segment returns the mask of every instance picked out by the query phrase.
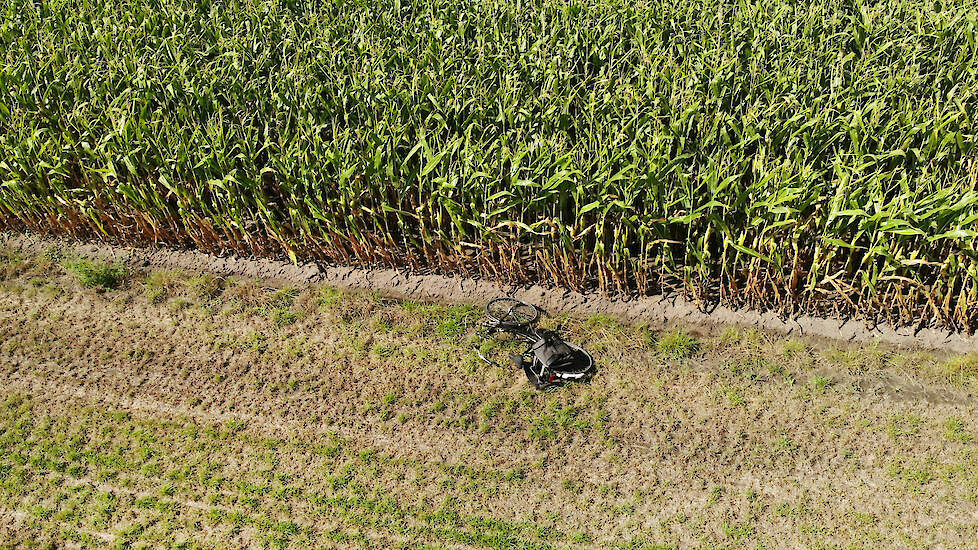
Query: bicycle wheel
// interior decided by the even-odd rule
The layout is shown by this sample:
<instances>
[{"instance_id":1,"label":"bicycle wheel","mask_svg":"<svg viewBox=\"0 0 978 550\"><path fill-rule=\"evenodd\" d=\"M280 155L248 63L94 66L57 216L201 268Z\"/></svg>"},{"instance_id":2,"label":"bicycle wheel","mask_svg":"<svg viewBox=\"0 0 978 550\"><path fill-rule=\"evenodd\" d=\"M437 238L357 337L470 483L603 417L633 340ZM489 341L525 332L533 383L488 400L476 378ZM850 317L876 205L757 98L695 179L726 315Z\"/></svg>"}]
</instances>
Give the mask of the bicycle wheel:
<instances>
[{"instance_id":1,"label":"bicycle wheel","mask_svg":"<svg viewBox=\"0 0 978 550\"><path fill-rule=\"evenodd\" d=\"M540 315L540 310L533 305L511 297L502 297L491 300L487 305L486 310L487 316L492 320L501 325L514 326L524 326L529 325L537 321Z\"/></svg>"}]
</instances>

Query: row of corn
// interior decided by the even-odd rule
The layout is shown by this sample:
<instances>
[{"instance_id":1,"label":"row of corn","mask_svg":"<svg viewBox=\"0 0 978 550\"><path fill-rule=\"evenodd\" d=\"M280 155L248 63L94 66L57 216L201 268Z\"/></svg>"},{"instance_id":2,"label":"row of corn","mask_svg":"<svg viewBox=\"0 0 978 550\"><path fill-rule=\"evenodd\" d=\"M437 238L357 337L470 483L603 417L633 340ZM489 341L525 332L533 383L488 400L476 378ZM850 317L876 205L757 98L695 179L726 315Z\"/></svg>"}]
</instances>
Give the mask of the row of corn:
<instances>
[{"instance_id":1,"label":"row of corn","mask_svg":"<svg viewBox=\"0 0 978 550\"><path fill-rule=\"evenodd\" d=\"M978 10L967 0L363 0L8 0L0 10L0 226L126 242L183 245L218 253L241 253L480 275L513 282L546 281L572 289L630 293L678 292L705 303L720 301L788 313L802 311L972 330L978 321L978 150Z\"/></svg>"}]
</instances>

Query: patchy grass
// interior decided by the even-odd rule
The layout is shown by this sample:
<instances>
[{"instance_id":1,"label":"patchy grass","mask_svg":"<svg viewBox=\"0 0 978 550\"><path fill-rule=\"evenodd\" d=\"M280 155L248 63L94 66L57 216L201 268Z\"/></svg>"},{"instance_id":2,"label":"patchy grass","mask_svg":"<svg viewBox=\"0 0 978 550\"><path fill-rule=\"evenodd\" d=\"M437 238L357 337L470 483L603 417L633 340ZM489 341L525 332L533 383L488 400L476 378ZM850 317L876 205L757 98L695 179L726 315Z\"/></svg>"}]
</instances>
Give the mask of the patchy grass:
<instances>
[{"instance_id":1,"label":"patchy grass","mask_svg":"<svg viewBox=\"0 0 978 550\"><path fill-rule=\"evenodd\" d=\"M146 275L143 285L146 298L153 304L159 304L165 302L176 288L178 275L171 271L152 271Z\"/></svg>"},{"instance_id":2,"label":"patchy grass","mask_svg":"<svg viewBox=\"0 0 978 550\"><path fill-rule=\"evenodd\" d=\"M678 360L688 359L701 350L700 342L695 338L683 330L674 330L664 334L656 340L655 345L656 350L665 357Z\"/></svg>"},{"instance_id":3,"label":"patchy grass","mask_svg":"<svg viewBox=\"0 0 978 550\"><path fill-rule=\"evenodd\" d=\"M200 300L210 300L216 298L222 290L223 286L224 280L211 274L204 274L196 276L190 277L186 280L185 287L192 296Z\"/></svg>"},{"instance_id":4,"label":"patchy grass","mask_svg":"<svg viewBox=\"0 0 978 550\"><path fill-rule=\"evenodd\" d=\"M973 436L967 429L965 422L963 420L956 418L948 418L944 424L944 429L945 437L950 441L964 443L968 443L972 440Z\"/></svg>"},{"instance_id":5,"label":"patchy grass","mask_svg":"<svg viewBox=\"0 0 978 550\"><path fill-rule=\"evenodd\" d=\"M939 371L944 377L950 381L958 383L963 383L974 380L978 375L978 355L974 354L965 355L951 358L943 362L939 367Z\"/></svg>"},{"instance_id":6,"label":"patchy grass","mask_svg":"<svg viewBox=\"0 0 978 550\"><path fill-rule=\"evenodd\" d=\"M831 378L824 376L816 376L812 378L811 382L814 392L821 394L825 393L825 392L832 384Z\"/></svg>"},{"instance_id":7,"label":"patchy grass","mask_svg":"<svg viewBox=\"0 0 978 550\"><path fill-rule=\"evenodd\" d=\"M82 259L64 261L64 267L72 274L82 286L104 290L116 289L122 284L127 275L127 269L120 263L107 263L95 260Z\"/></svg>"},{"instance_id":8,"label":"patchy grass","mask_svg":"<svg viewBox=\"0 0 978 550\"><path fill-rule=\"evenodd\" d=\"M5 281L16 277L23 274L30 264L21 255L5 247L0 247L0 280Z\"/></svg>"},{"instance_id":9,"label":"patchy grass","mask_svg":"<svg viewBox=\"0 0 978 550\"><path fill-rule=\"evenodd\" d=\"M544 319L596 354L599 370L592 382L535 392L518 371L484 365L474 357L477 308L396 300L323 288L275 289L256 281L179 273L130 274L144 283L83 293L53 260L17 257L18 267L0 291L0 540L13 546L154 547L186 544L187 548L454 547L491 548L709 548L847 547L854 540L883 549L908 545L964 547L978 537L978 522L958 512L978 502L978 452L971 358L870 347L831 347L735 328L701 336L623 323L610 317ZM482 342L485 351L504 356L512 341ZM50 284L62 292L40 292ZM935 524L933 517L958 518Z\"/></svg>"}]
</instances>

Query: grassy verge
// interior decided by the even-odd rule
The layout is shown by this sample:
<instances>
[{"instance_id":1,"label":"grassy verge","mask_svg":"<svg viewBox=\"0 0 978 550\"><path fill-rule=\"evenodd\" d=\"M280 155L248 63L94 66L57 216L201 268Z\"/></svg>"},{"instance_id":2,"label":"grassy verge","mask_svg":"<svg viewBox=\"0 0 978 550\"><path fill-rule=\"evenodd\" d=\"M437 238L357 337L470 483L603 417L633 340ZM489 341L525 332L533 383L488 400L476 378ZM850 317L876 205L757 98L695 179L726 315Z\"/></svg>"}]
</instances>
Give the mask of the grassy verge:
<instances>
[{"instance_id":1,"label":"grassy verge","mask_svg":"<svg viewBox=\"0 0 978 550\"><path fill-rule=\"evenodd\" d=\"M13 548L36 546L222 548L257 547L609 548L964 547L978 537L978 524L968 511L978 505L978 409L974 404L978 358L816 343L734 329L707 336L688 329L660 332L603 318L547 318L595 353L600 371L592 382L545 393L533 391L518 372L485 366L476 358L473 325L480 312L469 307L398 301L323 288L269 289L256 281L171 272L128 272L110 288L89 288L61 256L22 257L0 252L0 541ZM484 351L504 354L507 342L492 342Z\"/></svg>"}]
</instances>

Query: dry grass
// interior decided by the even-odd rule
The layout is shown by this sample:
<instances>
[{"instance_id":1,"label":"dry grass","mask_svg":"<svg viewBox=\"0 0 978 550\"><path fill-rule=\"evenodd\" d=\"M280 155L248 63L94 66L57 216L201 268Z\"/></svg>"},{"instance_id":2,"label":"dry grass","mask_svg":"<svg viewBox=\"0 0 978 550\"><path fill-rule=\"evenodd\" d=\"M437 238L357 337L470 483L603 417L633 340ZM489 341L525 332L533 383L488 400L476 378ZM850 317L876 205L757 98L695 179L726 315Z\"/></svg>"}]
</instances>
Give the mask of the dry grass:
<instances>
[{"instance_id":1,"label":"dry grass","mask_svg":"<svg viewBox=\"0 0 978 550\"><path fill-rule=\"evenodd\" d=\"M389 300L375 295L347 295L328 288L268 289L259 282L170 273L133 273L116 289L86 289L55 259L0 256L0 540L9 547L128 546L203 548L276 547L708 548L965 547L978 537L973 511L978 503L978 413L973 403L975 358L833 346L733 329L711 338L683 332L661 334L606 318L550 319L595 353L601 370L592 382L547 393L534 392L518 372L484 366L474 353L474 308ZM495 343L485 351L499 354L506 343Z\"/></svg>"}]
</instances>

